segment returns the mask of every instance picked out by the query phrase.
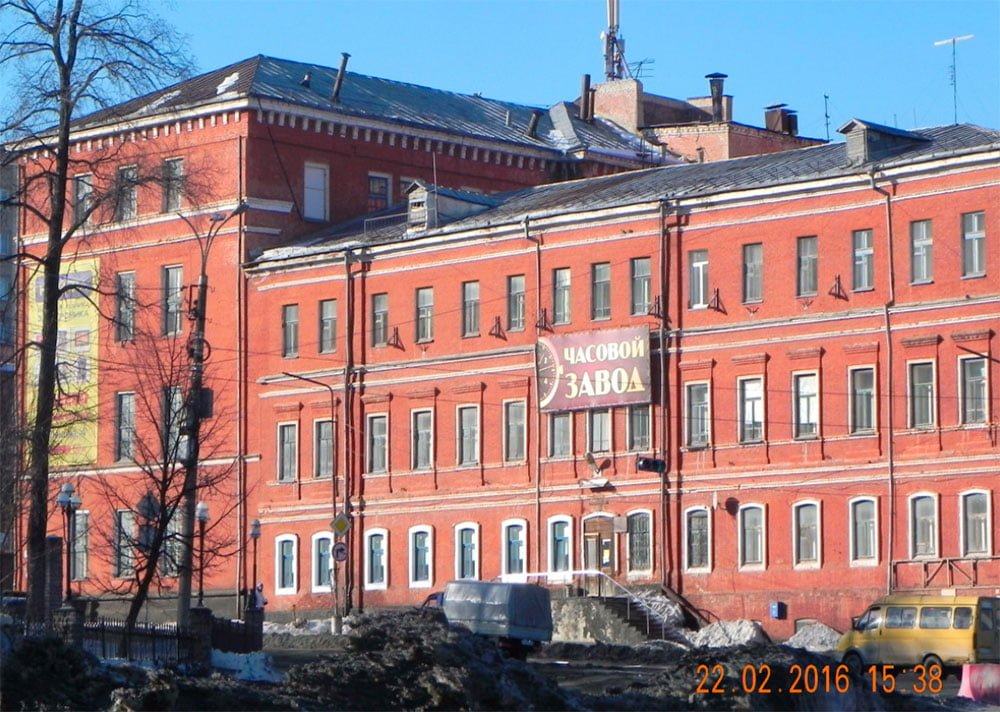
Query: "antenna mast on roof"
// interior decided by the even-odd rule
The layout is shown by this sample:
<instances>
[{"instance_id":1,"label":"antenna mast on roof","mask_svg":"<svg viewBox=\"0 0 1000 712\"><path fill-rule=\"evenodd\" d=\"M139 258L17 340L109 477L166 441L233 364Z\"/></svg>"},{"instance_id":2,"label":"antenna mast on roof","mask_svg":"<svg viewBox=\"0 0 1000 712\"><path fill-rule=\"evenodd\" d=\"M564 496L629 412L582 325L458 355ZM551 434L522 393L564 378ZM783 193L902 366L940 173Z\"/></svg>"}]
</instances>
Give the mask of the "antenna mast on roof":
<instances>
[{"instance_id":1,"label":"antenna mast on roof","mask_svg":"<svg viewBox=\"0 0 1000 712\"><path fill-rule=\"evenodd\" d=\"M954 124L958 124L957 111L957 65L956 61L957 57L955 46L957 42L973 39L974 35L970 34L937 41L932 44L936 46L951 44L952 48L952 61L950 71L950 82L953 88Z\"/></svg>"},{"instance_id":2,"label":"antenna mast on roof","mask_svg":"<svg viewBox=\"0 0 1000 712\"><path fill-rule=\"evenodd\" d=\"M607 0L608 16L608 28L600 34L604 44L605 76L608 81L624 79L626 72L631 79L631 71L624 59L624 40L618 36L619 28L619 0Z\"/></svg>"}]
</instances>

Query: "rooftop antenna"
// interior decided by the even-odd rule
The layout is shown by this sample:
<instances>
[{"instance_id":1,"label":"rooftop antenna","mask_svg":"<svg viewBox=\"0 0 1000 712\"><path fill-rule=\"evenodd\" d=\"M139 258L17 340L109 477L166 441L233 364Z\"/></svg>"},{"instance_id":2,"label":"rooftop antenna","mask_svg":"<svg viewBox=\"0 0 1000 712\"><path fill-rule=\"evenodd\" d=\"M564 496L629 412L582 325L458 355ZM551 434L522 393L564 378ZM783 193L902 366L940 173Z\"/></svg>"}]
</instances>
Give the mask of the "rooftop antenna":
<instances>
[{"instance_id":1,"label":"rooftop antenna","mask_svg":"<svg viewBox=\"0 0 1000 712\"><path fill-rule=\"evenodd\" d=\"M957 61L956 44L959 42L973 39L974 35L970 34L950 38L934 42L933 46L940 46L950 44L952 47L952 61L950 69L950 82L953 88L954 124L958 124L957 111Z\"/></svg>"},{"instance_id":2,"label":"rooftop antenna","mask_svg":"<svg viewBox=\"0 0 1000 712\"><path fill-rule=\"evenodd\" d=\"M824 111L826 131L826 139L828 143L830 140L830 126L829 103L829 95L824 94Z\"/></svg>"},{"instance_id":3,"label":"rooftop antenna","mask_svg":"<svg viewBox=\"0 0 1000 712\"><path fill-rule=\"evenodd\" d=\"M618 36L619 28L619 0L607 0L608 18L608 28L600 34L604 44L605 75L607 80L611 81L623 79L627 72L631 79L631 72L624 58L624 40Z\"/></svg>"}]
</instances>

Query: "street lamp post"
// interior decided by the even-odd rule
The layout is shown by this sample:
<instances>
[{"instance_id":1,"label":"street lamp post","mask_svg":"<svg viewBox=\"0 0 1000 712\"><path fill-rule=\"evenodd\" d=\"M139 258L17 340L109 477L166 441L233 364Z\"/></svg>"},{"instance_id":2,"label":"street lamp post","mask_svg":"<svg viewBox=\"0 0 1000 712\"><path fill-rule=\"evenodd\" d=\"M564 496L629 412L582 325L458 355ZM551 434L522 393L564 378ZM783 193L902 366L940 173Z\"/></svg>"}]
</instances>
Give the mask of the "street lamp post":
<instances>
[{"instance_id":1,"label":"street lamp post","mask_svg":"<svg viewBox=\"0 0 1000 712\"><path fill-rule=\"evenodd\" d=\"M79 508L81 501L75 494L73 484L65 483L56 498L57 505L63 510L64 522L64 537L66 553L65 582L65 598L68 603L72 597L71 583L72 577L72 566L75 511Z\"/></svg>"},{"instance_id":2,"label":"street lamp post","mask_svg":"<svg viewBox=\"0 0 1000 712\"><path fill-rule=\"evenodd\" d=\"M197 503L196 510L196 516L199 527L199 575L198 598L198 607L203 607L204 557L204 551L205 531L206 525L209 519L209 512L207 503L203 501Z\"/></svg>"},{"instance_id":3,"label":"street lamp post","mask_svg":"<svg viewBox=\"0 0 1000 712\"><path fill-rule=\"evenodd\" d=\"M252 554L253 558L252 567L252 590L256 590L257 580L257 551L258 541L261 536L261 524L259 519L254 519L251 525L250 535L252 542Z\"/></svg>"}]
</instances>

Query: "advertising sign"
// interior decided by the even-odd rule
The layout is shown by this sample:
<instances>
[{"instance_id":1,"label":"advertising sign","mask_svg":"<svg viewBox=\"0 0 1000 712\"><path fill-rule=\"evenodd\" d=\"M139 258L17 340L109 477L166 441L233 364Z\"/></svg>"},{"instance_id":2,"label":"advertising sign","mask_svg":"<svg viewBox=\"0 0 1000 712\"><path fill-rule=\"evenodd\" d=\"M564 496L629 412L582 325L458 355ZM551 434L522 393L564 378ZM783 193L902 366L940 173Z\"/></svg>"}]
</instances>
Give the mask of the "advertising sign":
<instances>
[{"instance_id":1,"label":"advertising sign","mask_svg":"<svg viewBox=\"0 0 1000 712\"><path fill-rule=\"evenodd\" d=\"M92 290L98 286L99 262L94 259L78 259L64 263L60 279L62 287L76 284L90 289L66 289L60 298L58 332L56 351L57 403L53 418L51 461L54 467L94 464L97 458L98 370L98 339L100 318L96 304L97 294ZM30 281L28 293L27 335L29 340L40 341L44 285L40 273ZM29 413L33 413L39 361L37 349L29 349L27 366Z\"/></svg>"},{"instance_id":2,"label":"advertising sign","mask_svg":"<svg viewBox=\"0 0 1000 712\"><path fill-rule=\"evenodd\" d=\"M541 411L561 411L649 403L651 398L649 339L648 326L585 332L540 338L536 347L536 376L538 381L539 407Z\"/></svg>"}]
</instances>

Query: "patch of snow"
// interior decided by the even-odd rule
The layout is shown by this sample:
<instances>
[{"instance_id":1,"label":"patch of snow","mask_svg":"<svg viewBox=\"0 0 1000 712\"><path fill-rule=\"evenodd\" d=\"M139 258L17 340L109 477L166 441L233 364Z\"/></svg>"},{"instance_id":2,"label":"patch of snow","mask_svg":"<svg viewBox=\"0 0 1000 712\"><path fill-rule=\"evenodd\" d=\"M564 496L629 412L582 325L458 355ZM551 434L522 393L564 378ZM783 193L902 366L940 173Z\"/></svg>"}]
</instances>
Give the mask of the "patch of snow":
<instances>
[{"instance_id":1,"label":"patch of snow","mask_svg":"<svg viewBox=\"0 0 1000 712\"><path fill-rule=\"evenodd\" d=\"M213 649L211 655L211 663L213 668L229 671L235 679L243 681L258 681L280 683L285 682L285 676L272 668L271 656L262 652L256 652L248 654L240 654L225 652Z\"/></svg>"},{"instance_id":2,"label":"patch of snow","mask_svg":"<svg viewBox=\"0 0 1000 712\"><path fill-rule=\"evenodd\" d=\"M230 89L239 79L239 72L233 72L222 80L217 86L216 91L217 95L221 95Z\"/></svg>"},{"instance_id":3,"label":"patch of snow","mask_svg":"<svg viewBox=\"0 0 1000 712\"><path fill-rule=\"evenodd\" d=\"M803 627L790 638L785 644L791 647L803 648L811 652L827 652L836 649L842 634L824 624L817 622Z\"/></svg>"},{"instance_id":4,"label":"patch of snow","mask_svg":"<svg viewBox=\"0 0 1000 712\"><path fill-rule=\"evenodd\" d=\"M768 638L759 624L753 621L742 619L733 621L719 621L687 635L691 642L695 647L706 647L710 648L768 642Z\"/></svg>"},{"instance_id":5,"label":"patch of snow","mask_svg":"<svg viewBox=\"0 0 1000 712\"><path fill-rule=\"evenodd\" d=\"M154 111L164 104L169 102L181 94L180 90L173 90L162 95L138 111L139 114L146 114Z\"/></svg>"},{"instance_id":6,"label":"patch of snow","mask_svg":"<svg viewBox=\"0 0 1000 712\"><path fill-rule=\"evenodd\" d=\"M683 612L680 605L665 596L652 591L638 591L633 593L654 615L658 617L666 624L676 628L683 626Z\"/></svg>"},{"instance_id":7,"label":"patch of snow","mask_svg":"<svg viewBox=\"0 0 1000 712\"><path fill-rule=\"evenodd\" d=\"M264 621L263 630L264 635L276 635L285 634L295 636L303 636L333 633L333 618L322 618L320 619L312 619L289 623L279 623ZM346 618L342 625L342 632L346 634L350 631L350 626Z\"/></svg>"}]
</instances>

